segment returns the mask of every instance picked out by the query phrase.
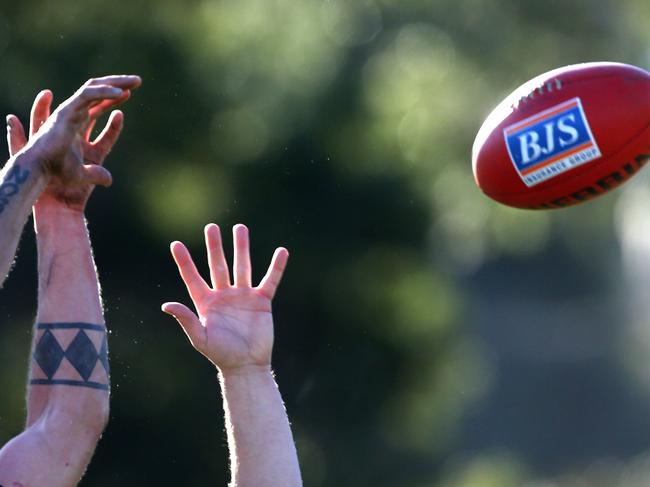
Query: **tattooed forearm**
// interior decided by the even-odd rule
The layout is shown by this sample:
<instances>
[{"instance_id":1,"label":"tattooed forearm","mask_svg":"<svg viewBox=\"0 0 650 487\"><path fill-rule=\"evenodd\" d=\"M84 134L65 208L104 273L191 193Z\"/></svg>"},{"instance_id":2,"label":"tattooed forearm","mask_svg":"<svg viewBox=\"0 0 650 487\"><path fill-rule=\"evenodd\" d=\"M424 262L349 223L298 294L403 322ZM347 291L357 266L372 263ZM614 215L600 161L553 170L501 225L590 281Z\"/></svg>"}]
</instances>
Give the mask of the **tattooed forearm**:
<instances>
[{"instance_id":1,"label":"tattooed forearm","mask_svg":"<svg viewBox=\"0 0 650 487\"><path fill-rule=\"evenodd\" d=\"M66 385L84 387L96 389L109 390L109 367L106 329L103 325L84 323L38 323L36 327L35 346L33 356L31 380L31 385Z\"/></svg>"},{"instance_id":2,"label":"tattooed forearm","mask_svg":"<svg viewBox=\"0 0 650 487\"><path fill-rule=\"evenodd\" d=\"M5 179L0 186L0 213L2 213L12 197L17 194L20 188L27 180L30 174L29 170L21 168L19 165L15 165L12 169L7 172Z\"/></svg>"}]
</instances>

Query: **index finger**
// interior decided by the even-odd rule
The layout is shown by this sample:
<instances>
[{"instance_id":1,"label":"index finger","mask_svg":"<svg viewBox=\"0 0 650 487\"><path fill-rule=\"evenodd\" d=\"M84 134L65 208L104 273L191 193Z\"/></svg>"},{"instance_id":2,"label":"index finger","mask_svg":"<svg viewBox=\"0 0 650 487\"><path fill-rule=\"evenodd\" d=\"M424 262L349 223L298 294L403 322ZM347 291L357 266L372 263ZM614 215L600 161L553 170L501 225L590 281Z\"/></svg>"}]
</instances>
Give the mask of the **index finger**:
<instances>
[{"instance_id":1,"label":"index finger","mask_svg":"<svg viewBox=\"0 0 650 487\"><path fill-rule=\"evenodd\" d=\"M286 248L280 247L275 251L270 265L265 276L260 283L258 287L259 290L270 299L273 299L280 282L289 257L289 253Z\"/></svg>"},{"instance_id":2,"label":"index finger","mask_svg":"<svg viewBox=\"0 0 650 487\"><path fill-rule=\"evenodd\" d=\"M111 100L118 99L123 96L124 91L121 88L108 85L84 85L64 104L70 107L75 111L85 109L90 109L92 106L105 100Z\"/></svg>"},{"instance_id":3,"label":"index finger","mask_svg":"<svg viewBox=\"0 0 650 487\"><path fill-rule=\"evenodd\" d=\"M112 75L108 76L89 79L86 84L90 86L103 85L108 85L120 88L124 90L137 88L141 85L142 81L140 77L136 75Z\"/></svg>"},{"instance_id":4,"label":"index finger","mask_svg":"<svg viewBox=\"0 0 650 487\"><path fill-rule=\"evenodd\" d=\"M202 299L210 290L207 284L200 275L186 247L181 242L175 241L170 247L173 258L177 265L182 279L186 286L192 300L195 304L198 310L198 304Z\"/></svg>"}]
</instances>

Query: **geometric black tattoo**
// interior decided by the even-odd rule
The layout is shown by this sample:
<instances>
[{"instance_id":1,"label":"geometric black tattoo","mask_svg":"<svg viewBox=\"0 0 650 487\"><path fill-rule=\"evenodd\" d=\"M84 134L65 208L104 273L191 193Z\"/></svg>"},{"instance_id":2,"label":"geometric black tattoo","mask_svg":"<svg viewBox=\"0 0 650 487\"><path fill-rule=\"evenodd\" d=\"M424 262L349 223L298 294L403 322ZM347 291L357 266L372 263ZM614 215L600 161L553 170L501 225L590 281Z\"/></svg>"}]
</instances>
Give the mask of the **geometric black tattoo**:
<instances>
[{"instance_id":1,"label":"geometric black tattoo","mask_svg":"<svg viewBox=\"0 0 650 487\"><path fill-rule=\"evenodd\" d=\"M22 170L20 166L16 164L12 169L8 171L5 177L5 181L0 186L0 213L2 213L5 207L9 202L9 198L18 193L19 187L27 181L30 173L28 170Z\"/></svg>"},{"instance_id":2,"label":"geometric black tattoo","mask_svg":"<svg viewBox=\"0 0 650 487\"><path fill-rule=\"evenodd\" d=\"M36 344L33 355L31 385L66 385L105 390L109 390L109 366L106 330L103 325L84 323L39 323L36 327Z\"/></svg>"}]
</instances>

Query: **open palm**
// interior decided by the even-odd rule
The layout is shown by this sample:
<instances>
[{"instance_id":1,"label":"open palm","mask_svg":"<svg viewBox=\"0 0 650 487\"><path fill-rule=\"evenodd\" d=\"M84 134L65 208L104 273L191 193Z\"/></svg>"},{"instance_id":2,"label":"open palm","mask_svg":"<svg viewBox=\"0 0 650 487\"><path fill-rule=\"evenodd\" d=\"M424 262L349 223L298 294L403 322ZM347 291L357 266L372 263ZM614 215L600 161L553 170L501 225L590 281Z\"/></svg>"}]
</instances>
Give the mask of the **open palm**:
<instances>
[{"instance_id":1,"label":"open palm","mask_svg":"<svg viewBox=\"0 0 650 487\"><path fill-rule=\"evenodd\" d=\"M273 342L273 323L271 302L282 276L288 257L288 251L283 248L277 249L265 277L257 287L252 287L248 229L243 225L237 225L233 228L234 246L234 284L232 284L222 245L220 231L218 225L210 224L205 227L205 235L212 286L208 285L199 273L186 247L181 242L172 242L171 252L196 309L196 314L187 307L179 303L165 303L162 309L177 319L195 348L221 369L236 369L249 366L270 366Z\"/></svg>"}]
</instances>

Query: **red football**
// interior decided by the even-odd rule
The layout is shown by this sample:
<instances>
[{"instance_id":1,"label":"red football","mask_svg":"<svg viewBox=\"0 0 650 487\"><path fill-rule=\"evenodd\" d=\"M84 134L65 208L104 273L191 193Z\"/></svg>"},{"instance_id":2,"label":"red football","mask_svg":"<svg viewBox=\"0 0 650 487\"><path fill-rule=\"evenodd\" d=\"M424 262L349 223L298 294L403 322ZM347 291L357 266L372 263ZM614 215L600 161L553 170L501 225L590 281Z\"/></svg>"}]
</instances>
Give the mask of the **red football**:
<instances>
[{"instance_id":1,"label":"red football","mask_svg":"<svg viewBox=\"0 0 650 487\"><path fill-rule=\"evenodd\" d=\"M520 208L541 209L566 207L594 198L621 184L637 172L650 158L650 73L630 65L602 62L568 66L545 73L524 84L504 100L485 120L474 142L472 157L474 175L477 184L486 195L504 204Z\"/></svg>"}]
</instances>

